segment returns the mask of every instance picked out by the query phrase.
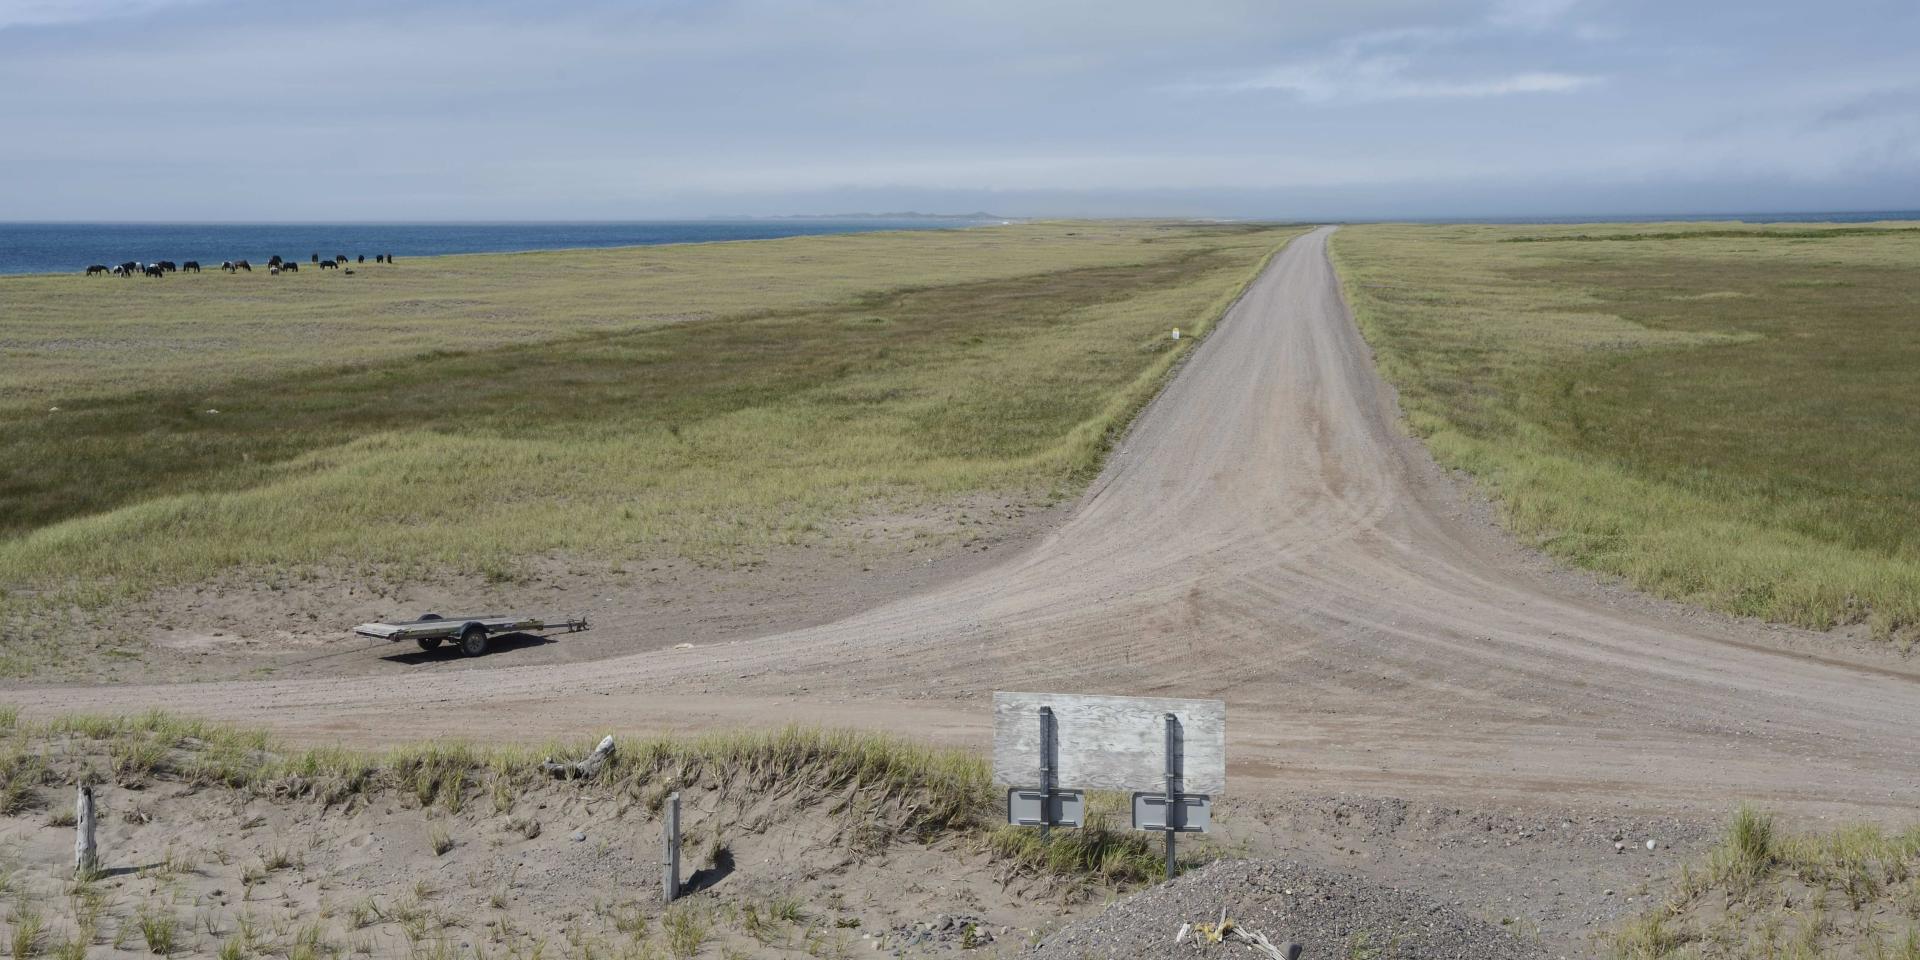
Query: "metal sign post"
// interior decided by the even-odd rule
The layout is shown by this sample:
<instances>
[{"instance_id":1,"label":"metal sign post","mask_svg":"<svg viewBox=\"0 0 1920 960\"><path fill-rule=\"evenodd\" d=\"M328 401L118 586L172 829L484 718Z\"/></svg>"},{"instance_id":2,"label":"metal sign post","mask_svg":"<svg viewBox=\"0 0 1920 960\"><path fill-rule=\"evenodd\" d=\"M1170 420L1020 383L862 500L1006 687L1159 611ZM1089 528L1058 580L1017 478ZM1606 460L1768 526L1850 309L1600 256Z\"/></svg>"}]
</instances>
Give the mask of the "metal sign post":
<instances>
[{"instance_id":1,"label":"metal sign post","mask_svg":"<svg viewBox=\"0 0 1920 960\"><path fill-rule=\"evenodd\" d=\"M1007 791L1007 820L1010 825L1039 826L1043 840L1049 838L1052 826L1078 827L1083 825L1085 817L1085 800L1082 791L1060 789L1057 782L1058 744L1054 713L1050 707L1042 706L1036 711L1039 731L1037 757L1039 787L1035 788L1013 787Z\"/></svg>"},{"instance_id":2,"label":"metal sign post","mask_svg":"<svg viewBox=\"0 0 1920 960\"><path fill-rule=\"evenodd\" d=\"M1052 708L1043 705L1038 712L1040 728L1040 762L1039 766L1042 815L1040 829L1040 834L1043 841L1049 840L1053 816L1053 774L1052 759L1055 753Z\"/></svg>"},{"instance_id":3,"label":"metal sign post","mask_svg":"<svg viewBox=\"0 0 1920 960\"><path fill-rule=\"evenodd\" d=\"M1164 713L1165 731L1165 800L1170 815L1174 809L1176 801L1181 794L1180 771L1177 741L1178 719L1174 713ZM1175 879L1177 867L1176 852L1177 829L1174 816L1169 815L1166 819L1165 830L1165 858L1166 880Z\"/></svg>"}]
</instances>

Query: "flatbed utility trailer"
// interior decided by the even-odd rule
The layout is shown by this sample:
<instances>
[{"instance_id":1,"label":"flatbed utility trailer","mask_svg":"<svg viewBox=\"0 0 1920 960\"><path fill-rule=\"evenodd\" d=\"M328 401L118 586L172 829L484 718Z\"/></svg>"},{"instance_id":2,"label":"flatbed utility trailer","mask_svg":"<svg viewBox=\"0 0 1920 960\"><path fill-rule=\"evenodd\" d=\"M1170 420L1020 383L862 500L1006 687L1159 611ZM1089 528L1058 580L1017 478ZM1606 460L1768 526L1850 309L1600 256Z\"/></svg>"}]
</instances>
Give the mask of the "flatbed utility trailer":
<instances>
[{"instance_id":1,"label":"flatbed utility trailer","mask_svg":"<svg viewBox=\"0 0 1920 960\"><path fill-rule=\"evenodd\" d=\"M464 656L478 656L486 653L491 635L509 633L562 631L571 633L587 629L588 621L583 617L560 618L493 616L445 616L428 612L411 621L362 623L353 629L356 634L396 642L412 639L424 651L434 650L444 642L455 642Z\"/></svg>"}]
</instances>

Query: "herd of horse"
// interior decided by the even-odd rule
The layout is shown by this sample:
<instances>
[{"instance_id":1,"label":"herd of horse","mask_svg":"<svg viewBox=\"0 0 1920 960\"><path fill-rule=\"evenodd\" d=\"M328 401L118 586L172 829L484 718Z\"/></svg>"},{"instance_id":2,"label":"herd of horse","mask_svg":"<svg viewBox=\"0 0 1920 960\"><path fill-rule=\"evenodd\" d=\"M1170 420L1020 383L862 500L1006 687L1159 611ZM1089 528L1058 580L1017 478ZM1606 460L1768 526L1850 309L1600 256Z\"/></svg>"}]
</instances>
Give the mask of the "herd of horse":
<instances>
[{"instance_id":1,"label":"herd of horse","mask_svg":"<svg viewBox=\"0 0 1920 960\"><path fill-rule=\"evenodd\" d=\"M86 276L107 275L125 277L140 275L159 278L170 272L201 272L201 263L191 260L177 264L173 261L164 260L150 263L127 261L115 266L96 264L88 266L85 271ZM272 274L299 272L298 262L275 255L268 261L267 270ZM331 259L323 259L316 253L311 256L311 262L321 269L341 269L350 261L346 254L339 254ZM228 273L252 272L253 268L248 259L225 260L220 267ZM390 264L396 262L392 254L383 253L375 256L375 262ZM360 254L353 262L364 264L367 258ZM354 271L347 267L344 272L351 275Z\"/></svg>"}]
</instances>

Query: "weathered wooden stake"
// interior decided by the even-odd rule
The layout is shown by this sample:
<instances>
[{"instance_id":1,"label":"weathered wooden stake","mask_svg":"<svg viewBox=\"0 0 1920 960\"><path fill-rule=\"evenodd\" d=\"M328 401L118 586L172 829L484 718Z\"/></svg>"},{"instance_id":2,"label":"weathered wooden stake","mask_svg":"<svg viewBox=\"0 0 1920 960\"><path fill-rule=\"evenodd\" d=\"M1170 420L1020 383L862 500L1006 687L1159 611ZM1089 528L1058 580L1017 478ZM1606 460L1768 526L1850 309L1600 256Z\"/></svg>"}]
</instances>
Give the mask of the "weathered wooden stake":
<instances>
[{"instance_id":1,"label":"weathered wooden stake","mask_svg":"<svg viewBox=\"0 0 1920 960\"><path fill-rule=\"evenodd\" d=\"M663 837L664 845L663 867L664 871L663 883L664 903L671 904L677 898L679 891L680 853L680 834L679 819L680 797L676 791L667 798L664 809Z\"/></svg>"},{"instance_id":2,"label":"weathered wooden stake","mask_svg":"<svg viewBox=\"0 0 1920 960\"><path fill-rule=\"evenodd\" d=\"M96 814L92 786L82 785L78 789L76 815L75 874L79 877L88 877L98 871L98 856L95 835Z\"/></svg>"}]
</instances>

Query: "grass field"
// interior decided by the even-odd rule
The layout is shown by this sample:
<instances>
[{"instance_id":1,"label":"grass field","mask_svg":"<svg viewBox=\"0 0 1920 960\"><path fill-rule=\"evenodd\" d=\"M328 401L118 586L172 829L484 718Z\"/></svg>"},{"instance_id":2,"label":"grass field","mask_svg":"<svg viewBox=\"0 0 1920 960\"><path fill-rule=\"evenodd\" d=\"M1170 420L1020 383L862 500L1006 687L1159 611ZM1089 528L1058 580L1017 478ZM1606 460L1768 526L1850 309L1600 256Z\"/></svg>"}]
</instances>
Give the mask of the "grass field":
<instances>
[{"instance_id":1,"label":"grass field","mask_svg":"<svg viewBox=\"0 0 1920 960\"><path fill-rule=\"evenodd\" d=\"M1409 423L1443 462L1475 474L1500 503L1512 528L1560 557L1625 578L1650 591L1728 611L1818 628L1861 623L1908 644L1920 619L1920 267L1920 229L1908 225L1767 227L1716 224L1576 226L1361 226L1336 233L1333 248L1350 301L1387 377L1398 387Z\"/></svg>"},{"instance_id":2,"label":"grass field","mask_svg":"<svg viewBox=\"0 0 1920 960\"><path fill-rule=\"evenodd\" d=\"M22 635L51 608L92 607L226 571L375 566L388 578L431 567L510 578L520 558L559 553L612 560L661 553L725 562L766 544L806 541L825 525L867 509L985 490L1064 496L1095 469L1113 432L1145 401L1188 341L1170 342L1167 328L1204 329L1295 229L1100 223L811 238L735 244L424 259L356 274L174 276L160 281L41 277L0 279L0 452L10 467L0 480L0 620Z\"/></svg>"}]
</instances>

